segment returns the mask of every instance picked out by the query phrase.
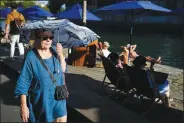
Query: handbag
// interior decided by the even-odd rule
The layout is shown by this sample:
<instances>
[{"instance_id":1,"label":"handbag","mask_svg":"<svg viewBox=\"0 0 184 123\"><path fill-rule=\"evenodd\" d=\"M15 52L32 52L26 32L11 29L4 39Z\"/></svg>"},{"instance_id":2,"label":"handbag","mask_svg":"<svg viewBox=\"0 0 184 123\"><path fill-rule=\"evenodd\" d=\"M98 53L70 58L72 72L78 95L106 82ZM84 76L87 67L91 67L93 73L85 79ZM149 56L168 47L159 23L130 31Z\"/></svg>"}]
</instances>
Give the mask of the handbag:
<instances>
[{"instance_id":1,"label":"handbag","mask_svg":"<svg viewBox=\"0 0 184 123\"><path fill-rule=\"evenodd\" d=\"M1 45L2 44L10 43L10 39L1 38L0 41Z\"/></svg>"},{"instance_id":2,"label":"handbag","mask_svg":"<svg viewBox=\"0 0 184 123\"><path fill-rule=\"evenodd\" d=\"M39 60L40 62L47 71L48 72L50 77L53 82L54 85L56 85L55 91L54 96L55 100L60 101L58 100L63 100L68 98L68 91L66 85L58 86L56 84L56 81L53 75L50 71L46 65L43 61L43 60L38 52L36 48L33 48L32 50L35 54ZM50 50L53 52L53 49Z\"/></svg>"}]
</instances>

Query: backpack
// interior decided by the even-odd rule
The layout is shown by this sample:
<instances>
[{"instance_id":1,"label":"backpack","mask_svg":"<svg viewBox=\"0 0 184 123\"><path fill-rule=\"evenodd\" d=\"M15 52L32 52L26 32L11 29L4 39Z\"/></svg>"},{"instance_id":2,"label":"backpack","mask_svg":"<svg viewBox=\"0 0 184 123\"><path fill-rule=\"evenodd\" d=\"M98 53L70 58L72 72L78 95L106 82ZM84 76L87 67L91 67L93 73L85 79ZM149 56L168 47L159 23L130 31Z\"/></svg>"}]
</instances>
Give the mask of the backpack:
<instances>
[{"instance_id":1,"label":"backpack","mask_svg":"<svg viewBox=\"0 0 184 123\"><path fill-rule=\"evenodd\" d=\"M21 19L20 21L20 15L21 15L19 12L19 17L17 18L14 17L12 13L9 14L14 18L14 20L10 22L10 34L19 34L20 33L19 29L21 25L22 21Z\"/></svg>"}]
</instances>

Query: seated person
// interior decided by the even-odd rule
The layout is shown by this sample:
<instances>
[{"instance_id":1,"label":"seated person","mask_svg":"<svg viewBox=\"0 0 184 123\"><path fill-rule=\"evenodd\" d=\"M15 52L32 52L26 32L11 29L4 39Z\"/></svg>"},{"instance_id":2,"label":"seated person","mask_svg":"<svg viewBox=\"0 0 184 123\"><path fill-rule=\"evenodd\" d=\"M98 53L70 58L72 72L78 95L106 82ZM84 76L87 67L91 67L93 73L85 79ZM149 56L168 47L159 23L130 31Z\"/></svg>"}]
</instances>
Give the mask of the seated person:
<instances>
[{"instance_id":1,"label":"seated person","mask_svg":"<svg viewBox=\"0 0 184 123\"><path fill-rule=\"evenodd\" d=\"M111 61L117 66L115 67L122 68L123 68L123 63L120 59L118 54L113 52L111 52L107 58L111 59Z\"/></svg>"},{"instance_id":2,"label":"seated person","mask_svg":"<svg viewBox=\"0 0 184 123\"><path fill-rule=\"evenodd\" d=\"M99 54L102 55L107 58L111 52L107 49L110 47L110 46L108 42L106 40L103 44L103 46L101 42L97 43L99 44L95 46L99 49L99 52L100 50Z\"/></svg>"},{"instance_id":3,"label":"seated person","mask_svg":"<svg viewBox=\"0 0 184 123\"><path fill-rule=\"evenodd\" d=\"M162 101L165 102L166 105L169 106L169 103L170 89L168 80L164 80L166 81L162 84L160 84L154 83L154 79L151 75L148 69L145 71L147 71L148 79L149 79L149 83L150 87L157 90L162 97ZM139 69L145 69L147 59L143 56L137 56L133 62L134 66L135 67ZM124 56L124 64L127 65L128 63L129 50L127 48L123 48L125 49Z\"/></svg>"},{"instance_id":4,"label":"seated person","mask_svg":"<svg viewBox=\"0 0 184 123\"><path fill-rule=\"evenodd\" d=\"M107 58L111 52L107 49L110 47L109 43L105 41L102 46L101 53L102 51L103 56L105 56Z\"/></svg>"}]
</instances>

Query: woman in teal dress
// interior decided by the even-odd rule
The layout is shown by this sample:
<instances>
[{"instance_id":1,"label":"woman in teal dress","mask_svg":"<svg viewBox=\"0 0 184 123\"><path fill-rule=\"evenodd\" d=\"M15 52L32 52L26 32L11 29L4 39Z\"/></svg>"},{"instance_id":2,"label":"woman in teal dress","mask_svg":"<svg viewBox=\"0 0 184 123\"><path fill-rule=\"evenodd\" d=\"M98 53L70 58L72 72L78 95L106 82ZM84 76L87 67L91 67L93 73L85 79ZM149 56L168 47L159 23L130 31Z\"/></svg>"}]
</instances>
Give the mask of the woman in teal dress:
<instances>
[{"instance_id":1,"label":"woman in teal dress","mask_svg":"<svg viewBox=\"0 0 184 123\"><path fill-rule=\"evenodd\" d=\"M22 117L23 122L67 122L67 117L66 100L61 100L59 101L55 100L54 95L55 89L56 85L58 85L64 85L65 83L63 76L64 72L62 72L66 70L66 62L65 62L61 44L58 43L56 46L55 51L58 55L59 56L59 60L55 57L52 51L53 50L50 50L52 43L53 36L51 32L46 30L39 30L38 29L36 38L35 47L41 57L46 65L50 70L53 74L54 77L56 81L57 82L55 86L52 80L50 77L48 72L43 66L33 51L34 50L30 50L27 54L25 58L24 64L17 82L15 90L15 96L16 98L20 97L21 119Z\"/></svg>"}]
</instances>

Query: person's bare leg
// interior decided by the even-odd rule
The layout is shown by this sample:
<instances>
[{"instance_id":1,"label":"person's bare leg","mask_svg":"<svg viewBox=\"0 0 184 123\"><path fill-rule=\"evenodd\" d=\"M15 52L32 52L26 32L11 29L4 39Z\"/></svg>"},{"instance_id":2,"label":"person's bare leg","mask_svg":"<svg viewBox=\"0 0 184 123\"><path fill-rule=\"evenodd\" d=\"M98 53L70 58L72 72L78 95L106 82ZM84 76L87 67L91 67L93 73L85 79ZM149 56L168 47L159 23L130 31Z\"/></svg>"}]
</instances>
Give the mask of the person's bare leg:
<instances>
[{"instance_id":1,"label":"person's bare leg","mask_svg":"<svg viewBox=\"0 0 184 123\"><path fill-rule=\"evenodd\" d=\"M65 116L57 118L57 119L53 121L53 123L58 122L63 123L61 122L66 123L67 121L67 115L65 115Z\"/></svg>"},{"instance_id":2,"label":"person's bare leg","mask_svg":"<svg viewBox=\"0 0 184 123\"><path fill-rule=\"evenodd\" d=\"M149 57L151 56L146 56L146 58L145 56L146 60L152 63L161 63L161 57L160 56L156 59Z\"/></svg>"},{"instance_id":3,"label":"person's bare leg","mask_svg":"<svg viewBox=\"0 0 184 123\"><path fill-rule=\"evenodd\" d=\"M129 51L125 46L124 49L124 56L123 54L124 58L123 56L123 62L124 64L128 64L128 61Z\"/></svg>"},{"instance_id":4,"label":"person's bare leg","mask_svg":"<svg viewBox=\"0 0 184 123\"><path fill-rule=\"evenodd\" d=\"M128 50L129 53L130 51L130 55L133 60L139 55L131 48L133 47L130 47L130 49L125 46L121 46L121 48L125 49L123 50Z\"/></svg>"},{"instance_id":5,"label":"person's bare leg","mask_svg":"<svg viewBox=\"0 0 184 123\"><path fill-rule=\"evenodd\" d=\"M99 47L101 51L103 47L103 46L101 42L99 42Z\"/></svg>"},{"instance_id":6,"label":"person's bare leg","mask_svg":"<svg viewBox=\"0 0 184 123\"><path fill-rule=\"evenodd\" d=\"M156 60L155 59L156 63L160 63L161 61L161 57L159 56Z\"/></svg>"},{"instance_id":7,"label":"person's bare leg","mask_svg":"<svg viewBox=\"0 0 184 123\"><path fill-rule=\"evenodd\" d=\"M171 105L169 103L170 91L167 91L165 94L165 106L168 107Z\"/></svg>"}]
</instances>

